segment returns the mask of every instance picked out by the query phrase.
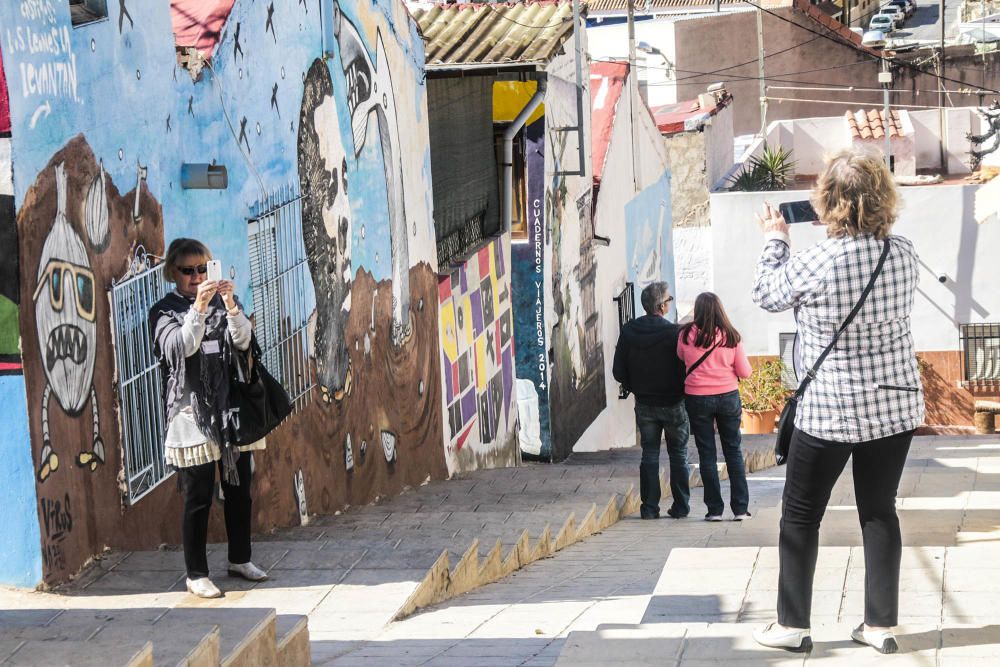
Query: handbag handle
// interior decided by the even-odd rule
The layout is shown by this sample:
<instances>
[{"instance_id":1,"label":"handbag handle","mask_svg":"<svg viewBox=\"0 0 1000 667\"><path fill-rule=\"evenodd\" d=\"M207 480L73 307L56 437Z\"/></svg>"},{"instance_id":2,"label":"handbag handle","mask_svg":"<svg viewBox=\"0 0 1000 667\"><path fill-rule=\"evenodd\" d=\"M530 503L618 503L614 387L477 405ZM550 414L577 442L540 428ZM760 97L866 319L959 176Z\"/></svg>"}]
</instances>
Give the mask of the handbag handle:
<instances>
[{"instance_id":1,"label":"handbag handle","mask_svg":"<svg viewBox=\"0 0 1000 667\"><path fill-rule=\"evenodd\" d=\"M815 378L820 367L835 346L841 335L858 313L871 291L877 278L882 270L890 250L890 240L885 238L882 251L876 267L858 301L834 335L831 341L821 354L812 367L807 372L791 400L797 401L801 399L810 383Z\"/></svg>"}]
</instances>

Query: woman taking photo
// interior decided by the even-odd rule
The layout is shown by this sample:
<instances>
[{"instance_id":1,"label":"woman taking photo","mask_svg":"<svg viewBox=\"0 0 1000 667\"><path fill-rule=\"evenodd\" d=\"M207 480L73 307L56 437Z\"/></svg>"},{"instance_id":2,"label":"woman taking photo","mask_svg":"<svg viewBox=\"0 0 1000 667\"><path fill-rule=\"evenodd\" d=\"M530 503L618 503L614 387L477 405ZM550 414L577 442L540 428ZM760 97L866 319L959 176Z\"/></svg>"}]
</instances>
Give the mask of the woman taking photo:
<instances>
[{"instance_id":1,"label":"woman taking photo","mask_svg":"<svg viewBox=\"0 0 1000 667\"><path fill-rule=\"evenodd\" d=\"M778 620L753 634L757 641L766 646L802 651L810 649L810 612L820 524L835 483L851 457L856 501L863 537L866 572L864 621L852 632L852 639L887 654L899 650L892 631L898 620L901 534L894 500L914 430L924 419L924 402L911 333L910 316L918 280L918 259L911 241L889 233L897 217L898 197L894 181L880 153L847 149L830 158L816 184L811 202L829 238L792 255L787 225L779 212L767 204L758 220L767 240L758 262L752 300L771 313L795 308L800 342L800 367L812 369L839 329L844 329L819 368L798 405L788 456L779 541Z\"/></svg>"},{"instance_id":2,"label":"woman taking photo","mask_svg":"<svg viewBox=\"0 0 1000 667\"><path fill-rule=\"evenodd\" d=\"M730 505L736 522L751 517L748 510L749 494L741 445L740 423L742 411L738 387L738 379L750 376L751 368L743 349L740 335L731 324L718 297L705 291L696 298L693 321L681 327L678 341L677 354L688 370L685 382L685 406L699 455L699 466L704 489L704 498L707 508L706 521L721 521L724 508L718 473L715 434L717 428L730 482Z\"/></svg>"},{"instance_id":3,"label":"woman taking photo","mask_svg":"<svg viewBox=\"0 0 1000 667\"><path fill-rule=\"evenodd\" d=\"M234 295L234 284L228 280L207 281L207 263L213 258L207 247L195 239L178 238L170 244L164 264L164 277L177 288L151 308L149 315L155 352L165 379L164 399L167 428L165 444L165 462L176 469L184 501L182 528L187 590L200 597L211 598L223 595L209 578L206 545L216 466L220 472L228 546L229 574L253 581L266 580L267 574L251 562L251 453L240 453L258 445L241 448L231 441L231 430L226 423L232 356L249 350L253 328Z\"/></svg>"}]
</instances>

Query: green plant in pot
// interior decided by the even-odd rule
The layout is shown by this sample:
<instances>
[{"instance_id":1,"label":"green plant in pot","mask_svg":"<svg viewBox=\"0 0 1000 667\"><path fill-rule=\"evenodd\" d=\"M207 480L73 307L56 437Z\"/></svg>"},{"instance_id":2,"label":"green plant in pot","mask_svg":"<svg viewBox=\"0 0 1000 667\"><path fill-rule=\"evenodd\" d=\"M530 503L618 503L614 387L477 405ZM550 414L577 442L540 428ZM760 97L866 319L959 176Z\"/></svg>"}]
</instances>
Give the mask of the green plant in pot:
<instances>
[{"instance_id":1,"label":"green plant in pot","mask_svg":"<svg viewBox=\"0 0 1000 667\"><path fill-rule=\"evenodd\" d=\"M740 381L739 390L743 412L742 426L745 433L772 433L788 392L782 381L782 363L778 360L767 360L757 365L749 377Z\"/></svg>"}]
</instances>

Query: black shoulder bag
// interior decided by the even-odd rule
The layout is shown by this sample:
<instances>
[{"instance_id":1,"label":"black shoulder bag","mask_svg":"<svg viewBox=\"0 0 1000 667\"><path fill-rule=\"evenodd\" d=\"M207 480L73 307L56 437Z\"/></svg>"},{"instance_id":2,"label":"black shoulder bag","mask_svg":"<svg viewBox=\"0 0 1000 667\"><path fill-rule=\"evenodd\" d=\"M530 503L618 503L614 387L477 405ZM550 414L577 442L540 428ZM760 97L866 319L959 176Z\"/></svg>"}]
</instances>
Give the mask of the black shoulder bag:
<instances>
[{"instance_id":1,"label":"black shoulder bag","mask_svg":"<svg viewBox=\"0 0 1000 667\"><path fill-rule=\"evenodd\" d=\"M231 378L229 390L230 422L236 444L242 446L254 443L265 437L279 425L292 411L292 405L288 395L282 386L266 369L260 359L262 353L255 336L251 337L251 345L246 355L237 355L242 358L237 362Z\"/></svg>"},{"instance_id":2,"label":"black shoulder bag","mask_svg":"<svg viewBox=\"0 0 1000 667\"><path fill-rule=\"evenodd\" d=\"M797 406L811 382L815 378L820 367L835 346L839 338L855 317L860 310L871 291L878 276L881 272L890 249L890 240L886 239L877 265L869 281L856 304L834 335L831 341L808 371L794 394L786 400L778 422L775 446L776 465L782 465L786 463L793 431Z\"/></svg>"}]
</instances>

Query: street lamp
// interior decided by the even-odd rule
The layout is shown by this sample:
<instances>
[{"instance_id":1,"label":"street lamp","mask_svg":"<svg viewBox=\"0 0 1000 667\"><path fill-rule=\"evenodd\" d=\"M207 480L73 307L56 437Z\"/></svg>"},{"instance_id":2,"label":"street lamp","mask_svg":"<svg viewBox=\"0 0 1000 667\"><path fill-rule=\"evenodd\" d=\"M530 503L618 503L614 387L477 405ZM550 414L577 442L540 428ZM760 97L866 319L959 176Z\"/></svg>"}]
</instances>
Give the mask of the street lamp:
<instances>
[{"instance_id":1,"label":"street lamp","mask_svg":"<svg viewBox=\"0 0 1000 667\"><path fill-rule=\"evenodd\" d=\"M636 46L636 50L645 53L652 55L658 55L663 60L666 67L666 78L673 78L674 70L674 65L659 48L655 47L644 41L640 41Z\"/></svg>"}]
</instances>

